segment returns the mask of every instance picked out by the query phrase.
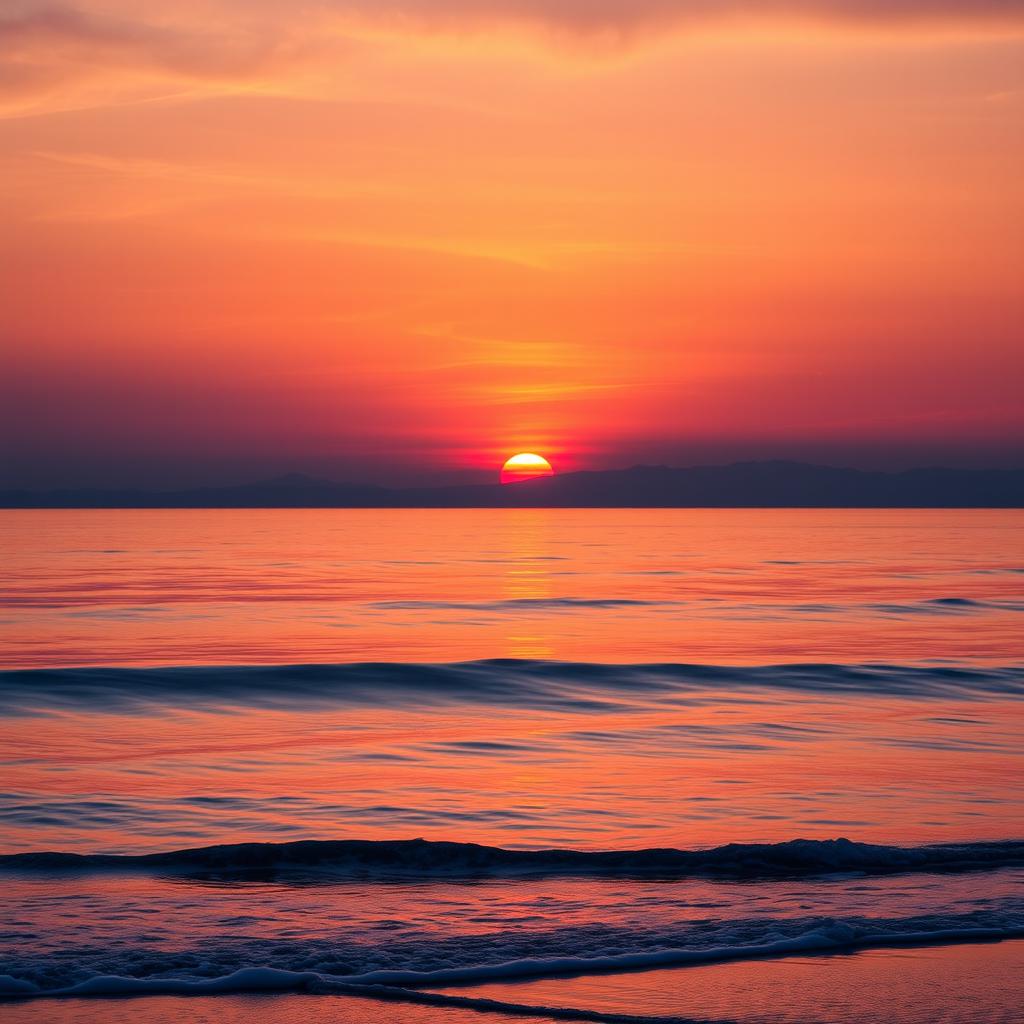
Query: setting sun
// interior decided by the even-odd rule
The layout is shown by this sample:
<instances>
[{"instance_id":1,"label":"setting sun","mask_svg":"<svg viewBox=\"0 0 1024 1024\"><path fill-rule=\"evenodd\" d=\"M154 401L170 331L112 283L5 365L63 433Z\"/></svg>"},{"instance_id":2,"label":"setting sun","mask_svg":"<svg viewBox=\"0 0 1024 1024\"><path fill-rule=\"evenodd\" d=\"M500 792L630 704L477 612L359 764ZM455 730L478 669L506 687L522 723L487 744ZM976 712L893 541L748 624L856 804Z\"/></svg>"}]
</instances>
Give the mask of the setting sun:
<instances>
[{"instance_id":1,"label":"setting sun","mask_svg":"<svg viewBox=\"0 0 1024 1024\"><path fill-rule=\"evenodd\" d=\"M501 484L512 483L553 475L553 468L546 458L533 453L521 453L511 457L504 463L501 473Z\"/></svg>"}]
</instances>

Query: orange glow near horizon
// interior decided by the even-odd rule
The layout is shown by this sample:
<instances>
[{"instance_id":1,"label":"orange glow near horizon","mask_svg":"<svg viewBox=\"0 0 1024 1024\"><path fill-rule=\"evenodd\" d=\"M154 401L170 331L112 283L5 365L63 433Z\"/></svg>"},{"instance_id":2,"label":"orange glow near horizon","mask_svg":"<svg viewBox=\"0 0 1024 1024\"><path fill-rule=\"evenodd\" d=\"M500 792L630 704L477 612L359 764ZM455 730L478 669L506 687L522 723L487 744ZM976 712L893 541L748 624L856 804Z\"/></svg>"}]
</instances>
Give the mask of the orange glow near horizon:
<instances>
[{"instance_id":1,"label":"orange glow near horizon","mask_svg":"<svg viewBox=\"0 0 1024 1024\"><path fill-rule=\"evenodd\" d=\"M553 469L549 461L543 457L533 453L520 453L509 458L503 465L500 477L501 483L505 484L519 482L553 475Z\"/></svg>"},{"instance_id":2,"label":"orange glow near horizon","mask_svg":"<svg viewBox=\"0 0 1024 1024\"><path fill-rule=\"evenodd\" d=\"M70 17L30 0L4 24L0 52L13 60L0 93L1 250L8 271L0 324L9 349L0 379L0 435L17 438L6 486L191 482L199 471L235 480L294 469L351 480L486 479L511 445L540 447L564 469L749 457L809 457L817 461L1016 461L1024 446L1021 258L1024 21L993 2L951 14L950 4L905 0L857 16L855 4L735 3L736 18L714 18L711 5L659 0L601 4L390 0L306 8L225 0L77 2Z\"/></svg>"}]
</instances>

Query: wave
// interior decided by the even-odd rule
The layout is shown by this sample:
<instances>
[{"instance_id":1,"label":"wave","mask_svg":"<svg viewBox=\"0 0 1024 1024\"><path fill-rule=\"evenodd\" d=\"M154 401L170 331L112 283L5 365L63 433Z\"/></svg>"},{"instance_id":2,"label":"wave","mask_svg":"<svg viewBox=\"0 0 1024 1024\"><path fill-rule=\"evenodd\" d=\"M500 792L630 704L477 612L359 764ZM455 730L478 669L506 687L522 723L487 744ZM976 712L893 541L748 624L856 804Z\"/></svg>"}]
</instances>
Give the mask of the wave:
<instances>
[{"instance_id":1,"label":"wave","mask_svg":"<svg viewBox=\"0 0 1024 1024\"><path fill-rule=\"evenodd\" d=\"M555 1018L602 1021L677 1020L681 1018L638 1017L559 1007L528 1006L428 991L432 987L479 984L499 980L568 976L685 966L822 952L848 952L881 948L985 942L1024 938L1024 916L1018 916L993 926L958 923L952 918L894 920L821 920L802 932L782 937L773 933L770 922L766 922L761 941L692 948L663 948L590 957L568 955L542 959L535 958L426 970L372 970L361 974L339 975L317 971L284 969L268 965L250 966L212 977L150 976L99 974L68 984L42 985L23 977L0 975L0 998L76 997L146 995L211 995L246 992L295 991L340 994L520 1014L532 1013Z\"/></svg>"},{"instance_id":2,"label":"wave","mask_svg":"<svg viewBox=\"0 0 1024 1024\"><path fill-rule=\"evenodd\" d=\"M460 602L429 600L399 600L375 602L370 606L377 609L410 611L425 610L483 612L487 613L605 609L673 607L682 603L675 601L659 601L619 598L588 598L555 597L551 598L519 598L482 602Z\"/></svg>"},{"instance_id":3,"label":"wave","mask_svg":"<svg viewBox=\"0 0 1024 1024\"><path fill-rule=\"evenodd\" d=\"M848 603L820 602L797 604L771 603L714 603L664 599L656 600L621 598L591 598L551 597L547 598L519 598L476 602L432 600L395 600L374 602L368 606L380 610L405 611L462 611L486 614L505 614L589 610L642 609L685 610L702 616L725 617L735 614L763 613L774 616L806 613L836 615L877 613L885 616L948 615L988 612L999 613L1024 613L1024 602L974 599L965 597L938 597L900 603Z\"/></svg>"},{"instance_id":4,"label":"wave","mask_svg":"<svg viewBox=\"0 0 1024 1024\"><path fill-rule=\"evenodd\" d=\"M514 850L468 843L409 840L338 840L232 844L139 855L82 854L58 852L21 853L0 856L0 870L78 872L121 871L242 876L253 873L323 870L365 878L454 877L508 875L656 876L661 878L712 877L747 879L809 876L841 872L877 875L911 872L954 873L1024 866L1024 840L938 844L909 847L869 844L840 838L828 840L795 840L772 844L731 844L706 850L651 849L618 851L542 850Z\"/></svg>"},{"instance_id":5,"label":"wave","mask_svg":"<svg viewBox=\"0 0 1024 1024\"><path fill-rule=\"evenodd\" d=\"M494 659L448 664L420 663L361 663L293 665L51 668L0 671L0 715L30 715L75 710L124 714L160 707L208 707L437 706L449 704L504 705L530 709L589 712L616 709L694 692L752 690L958 700L1024 696L1024 666L858 664L805 663L757 666L729 666L690 664L610 664L518 659Z\"/></svg>"},{"instance_id":6,"label":"wave","mask_svg":"<svg viewBox=\"0 0 1024 1024\"><path fill-rule=\"evenodd\" d=\"M429 990L501 980L594 974L811 953L1024 938L1023 842L952 844L923 847L885 847L848 841L797 841L769 845L733 845L705 851L512 851L469 844L410 842L243 844L128 858L59 854L4 857L12 892L32 893L41 900L40 918L22 914L21 935L11 934L0 983L0 998L223 993L298 990L461 1007L507 1014L614 1022L644 1019L577 1009L524 1006ZM415 916L393 921L390 906L362 917L354 910L353 899L377 906L380 881L439 880L443 901L478 887L445 884L489 874L504 877L552 871L611 877L638 873L646 907L663 891L667 913L600 914L601 894L596 894L593 914L533 917L462 914L464 925L450 930L421 925ZM49 932L48 906L70 883L47 871L138 870L154 872L141 890L123 876L95 888L107 895L78 905L76 911L94 916L97 931ZM864 875L897 871L966 871L991 869L983 898L973 879L897 877L889 883L862 880ZM659 884L687 874L721 875L723 889L742 890L724 903L698 887L702 895ZM290 886L274 887L275 901L256 909L267 896L267 871L294 871L317 884L306 899ZM216 894L202 928L192 931L172 908L203 906L210 891ZM166 930L138 918L159 904L172 913ZM281 911L295 914L296 927L263 928L260 922ZM219 903L235 874L243 883L236 903ZM518 906L530 905L536 887L523 877L514 887L523 891ZM893 895L923 888L932 892L923 902L894 900ZM298 919L310 905L318 908L318 927L302 927ZM590 883L566 898L587 902ZM709 911L676 914L674 907L709 907ZM71 892L89 893L72 873ZM151 885L164 885L156 904ZM111 914L125 923L112 931ZM611 884L617 890L629 888L624 880Z\"/></svg>"},{"instance_id":7,"label":"wave","mask_svg":"<svg viewBox=\"0 0 1024 1024\"><path fill-rule=\"evenodd\" d=\"M937 597L918 601L898 603L840 604L828 603L815 603L787 606L783 610L794 613L807 612L827 614L876 613L886 616L904 617L916 615L961 615L985 612L1004 613L1024 613L1024 601L989 601L962 597ZM754 607L767 608L772 607L763 605Z\"/></svg>"}]
</instances>

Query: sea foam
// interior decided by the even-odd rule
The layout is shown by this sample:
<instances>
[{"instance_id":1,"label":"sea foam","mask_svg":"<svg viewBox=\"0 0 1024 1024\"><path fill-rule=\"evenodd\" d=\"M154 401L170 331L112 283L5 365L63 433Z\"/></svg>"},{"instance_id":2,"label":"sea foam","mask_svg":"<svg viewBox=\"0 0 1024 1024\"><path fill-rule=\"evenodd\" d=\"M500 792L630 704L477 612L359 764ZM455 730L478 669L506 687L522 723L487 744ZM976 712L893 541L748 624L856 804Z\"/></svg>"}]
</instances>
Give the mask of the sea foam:
<instances>
[{"instance_id":1,"label":"sea foam","mask_svg":"<svg viewBox=\"0 0 1024 1024\"><path fill-rule=\"evenodd\" d=\"M769 930L762 941L693 948L665 948L588 957L567 955L545 959L535 958L430 970L379 970L344 976L314 971L290 970L267 965L251 966L212 977L145 977L101 973L69 984L42 985L22 977L0 974L0 999L148 995L212 995L245 992L296 991L345 994L520 1013L529 1010L550 1016L550 1007L529 1007L420 991L433 987L477 984L500 980L566 976L703 964L828 951L850 951L877 948L994 941L1024 937L1024 916L997 927L945 926L937 918L933 927L918 929L902 927L891 921L868 922L824 921L808 931L785 937L772 937ZM578 1015L567 1019L633 1020L625 1016L592 1015L589 1011L568 1011Z\"/></svg>"}]
</instances>

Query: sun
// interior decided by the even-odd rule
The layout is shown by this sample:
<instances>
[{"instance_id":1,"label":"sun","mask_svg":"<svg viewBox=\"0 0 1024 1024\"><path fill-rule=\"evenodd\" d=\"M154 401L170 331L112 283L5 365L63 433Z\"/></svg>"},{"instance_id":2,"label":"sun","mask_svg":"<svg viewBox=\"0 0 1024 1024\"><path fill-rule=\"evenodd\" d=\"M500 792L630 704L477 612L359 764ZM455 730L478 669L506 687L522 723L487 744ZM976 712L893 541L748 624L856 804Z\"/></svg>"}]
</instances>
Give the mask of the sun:
<instances>
[{"instance_id":1,"label":"sun","mask_svg":"<svg viewBox=\"0 0 1024 1024\"><path fill-rule=\"evenodd\" d=\"M533 453L520 453L511 457L505 462L501 472L501 483L505 484L519 482L553 475L553 469L548 460L541 456Z\"/></svg>"}]
</instances>

